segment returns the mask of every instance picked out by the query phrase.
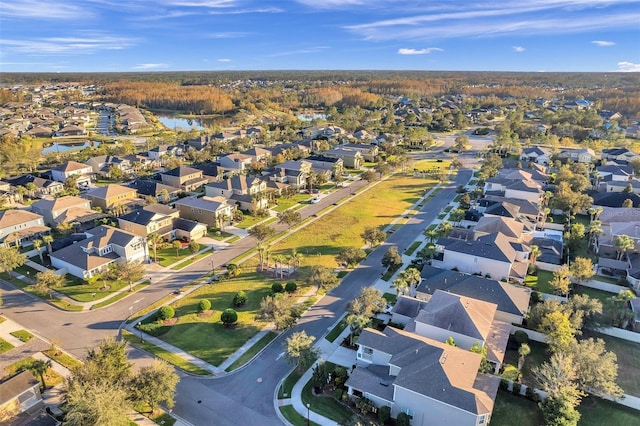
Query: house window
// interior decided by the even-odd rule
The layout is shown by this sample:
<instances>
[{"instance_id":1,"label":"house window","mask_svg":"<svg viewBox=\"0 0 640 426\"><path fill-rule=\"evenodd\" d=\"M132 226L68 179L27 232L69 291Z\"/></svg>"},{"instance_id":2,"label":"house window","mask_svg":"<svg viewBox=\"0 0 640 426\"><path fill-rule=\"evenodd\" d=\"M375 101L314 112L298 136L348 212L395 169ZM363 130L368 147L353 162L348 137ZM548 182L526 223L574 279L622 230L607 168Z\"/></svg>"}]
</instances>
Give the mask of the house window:
<instances>
[{"instance_id":1,"label":"house window","mask_svg":"<svg viewBox=\"0 0 640 426\"><path fill-rule=\"evenodd\" d=\"M478 424L480 425L484 424L486 419L486 415L482 415L480 416L479 417Z\"/></svg>"},{"instance_id":2,"label":"house window","mask_svg":"<svg viewBox=\"0 0 640 426\"><path fill-rule=\"evenodd\" d=\"M476 257L474 257L474 263L477 263L478 262L478 258Z\"/></svg>"},{"instance_id":3,"label":"house window","mask_svg":"<svg viewBox=\"0 0 640 426\"><path fill-rule=\"evenodd\" d=\"M413 420L414 412L412 409L408 408L401 408L401 412L403 412L409 416L411 420L412 418Z\"/></svg>"}]
</instances>

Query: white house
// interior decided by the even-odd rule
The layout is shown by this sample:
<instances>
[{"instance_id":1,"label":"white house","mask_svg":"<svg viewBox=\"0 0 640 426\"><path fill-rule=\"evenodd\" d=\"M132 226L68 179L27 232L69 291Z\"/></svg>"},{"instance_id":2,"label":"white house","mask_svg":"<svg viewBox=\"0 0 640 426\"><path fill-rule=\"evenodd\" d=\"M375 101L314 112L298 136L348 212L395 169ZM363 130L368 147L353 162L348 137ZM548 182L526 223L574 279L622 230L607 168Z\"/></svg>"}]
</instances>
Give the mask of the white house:
<instances>
[{"instance_id":1,"label":"white house","mask_svg":"<svg viewBox=\"0 0 640 426\"><path fill-rule=\"evenodd\" d=\"M536 146L532 147L528 147L523 149L519 160L533 162L546 165L549 164L551 151L547 148Z\"/></svg>"},{"instance_id":2,"label":"white house","mask_svg":"<svg viewBox=\"0 0 640 426\"><path fill-rule=\"evenodd\" d=\"M70 176L77 175L78 179L77 181L78 185L83 184L89 184L93 173L92 166L86 164L73 161L69 161L51 170L52 179L59 182L65 182Z\"/></svg>"}]
</instances>

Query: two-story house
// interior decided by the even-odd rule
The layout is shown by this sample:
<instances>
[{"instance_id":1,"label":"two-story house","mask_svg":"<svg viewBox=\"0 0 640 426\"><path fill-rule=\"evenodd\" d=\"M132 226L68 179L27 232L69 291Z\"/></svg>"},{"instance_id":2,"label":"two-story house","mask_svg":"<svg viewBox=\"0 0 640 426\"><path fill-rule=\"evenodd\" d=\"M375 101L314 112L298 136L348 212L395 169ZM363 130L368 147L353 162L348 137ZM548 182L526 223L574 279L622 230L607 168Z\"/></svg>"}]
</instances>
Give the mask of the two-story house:
<instances>
[{"instance_id":1,"label":"two-story house","mask_svg":"<svg viewBox=\"0 0 640 426\"><path fill-rule=\"evenodd\" d=\"M46 224L54 227L61 223L68 222L71 217L76 218L82 215L92 214L96 212L91 209L91 202L87 199L75 196L62 196L64 197L42 199L31 205L31 211L42 216ZM70 214L68 214L70 210L74 211Z\"/></svg>"},{"instance_id":2,"label":"two-story house","mask_svg":"<svg viewBox=\"0 0 640 426\"><path fill-rule=\"evenodd\" d=\"M205 194L210 197L216 197L220 196L225 198L231 202L237 203L242 210L249 210L255 208L262 209L268 207L268 200L265 193L267 189L267 182L257 177L248 177L245 175L236 175L226 179L205 185Z\"/></svg>"},{"instance_id":3,"label":"two-story house","mask_svg":"<svg viewBox=\"0 0 640 426\"><path fill-rule=\"evenodd\" d=\"M145 238L154 233L168 241L173 240L176 236L172 234L173 228L173 221L179 217L179 211L168 206L160 204L152 204L119 217L118 222L119 227L124 230Z\"/></svg>"},{"instance_id":4,"label":"two-story house","mask_svg":"<svg viewBox=\"0 0 640 426\"><path fill-rule=\"evenodd\" d=\"M138 195L155 198L159 202L164 203L168 203L178 198L178 194L182 191L178 188L164 184L159 181L150 179L137 179L128 183L127 186L136 190Z\"/></svg>"},{"instance_id":5,"label":"two-story house","mask_svg":"<svg viewBox=\"0 0 640 426\"><path fill-rule=\"evenodd\" d=\"M13 422L20 413L34 414L43 408L44 404L40 390L40 383L29 370L19 373L7 379L0 382L0 424L5 424L9 425L18 424L28 424L21 421Z\"/></svg>"},{"instance_id":6,"label":"two-story house","mask_svg":"<svg viewBox=\"0 0 640 426\"><path fill-rule=\"evenodd\" d=\"M162 182L166 185L179 188L186 192L194 191L206 184L208 181L205 177L204 179L202 170L197 169L183 165L171 170L161 173Z\"/></svg>"},{"instance_id":7,"label":"two-story house","mask_svg":"<svg viewBox=\"0 0 640 426\"><path fill-rule=\"evenodd\" d=\"M233 153L220 157L218 161L220 168L228 174L240 174L246 171L253 161L254 157L250 155L239 153Z\"/></svg>"},{"instance_id":8,"label":"two-story house","mask_svg":"<svg viewBox=\"0 0 640 426\"><path fill-rule=\"evenodd\" d=\"M50 232L50 228L45 225L44 220L42 216L28 211L20 210L5 210L0 212L0 244L6 246L16 246L40 237Z\"/></svg>"},{"instance_id":9,"label":"two-story house","mask_svg":"<svg viewBox=\"0 0 640 426\"><path fill-rule=\"evenodd\" d=\"M357 364L346 383L349 395L366 398L378 407L387 406L391 408L392 417L397 417L399 413L405 413L410 417L412 425L421 426L449 424L459 426L477 426L489 423L499 383L499 378L478 373L482 356L405 330L386 327L382 332L367 328L361 334L358 341Z\"/></svg>"},{"instance_id":10,"label":"two-story house","mask_svg":"<svg viewBox=\"0 0 640 426\"><path fill-rule=\"evenodd\" d=\"M69 161L52 169L51 172L52 179L59 182L64 182L71 176L77 176L77 182L78 186L87 185L91 182L91 178L93 175L93 169L90 165L73 161Z\"/></svg>"},{"instance_id":11,"label":"two-story house","mask_svg":"<svg viewBox=\"0 0 640 426\"><path fill-rule=\"evenodd\" d=\"M363 156L359 150L350 149L345 147L345 145L340 145L335 148L323 152L322 155L328 158L333 158L342 160L345 167L353 169L360 169L363 164Z\"/></svg>"},{"instance_id":12,"label":"two-story house","mask_svg":"<svg viewBox=\"0 0 640 426\"><path fill-rule=\"evenodd\" d=\"M64 248L53 252L50 256L52 265L56 268L82 279L87 279L108 270L109 265L113 263L123 263L132 261L147 262L149 258L146 239L129 232L109 226L103 225L84 232L87 238Z\"/></svg>"},{"instance_id":13,"label":"two-story house","mask_svg":"<svg viewBox=\"0 0 640 426\"><path fill-rule=\"evenodd\" d=\"M26 188L29 183L33 183L36 188L35 197L54 196L64 190L64 183L53 180L37 177L27 174L11 178L4 179L4 181L10 184L13 190L19 186L25 187Z\"/></svg>"},{"instance_id":14,"label":"two-story house","mask_svg":"<svg viewBox=\"0 0 640 426\"><path fill-rule=\"evenodd\" d=\"M112 166L113 167L118 169L125 174L127 174L132 170L130 161L126 159L109 155L103 155L90 158L86 163L91 166L93 172L97 175L109 177Z\"/></svg>"},{"instance_id":15,"label":"two-story house","mask_svg":"<svg viewBox=\"0 0 640 426\"><path fill-rule=\"evenodd\" d=\"M200 198L192 197L188 197L177 200L175 203L176 208L180 211L180 217L194 221L204 223L212 227L220 227L221 224L228 224L231 220L234 209L227 201L224 197L209 197L205 196Z\"/></svg>"},{"instance_id":16,"label":"two-story house","mask_svg":"<svg viewBox=\"0 0 640 426\"><path fill-rule=\"evenodd\" d=\"M528 147L523 149L519 159L522 161L527 161L536 163L546 165L550 163L551 154L551 150L547 148L536 146Z\"/></svg>"},{"instance_id":17,"label":"two-story house","mask_svg":"<svg viewBox=\"0 0 640 426\"><path fill-rule=\"evenodd\" d=\"M135 188L114 184L109 184L105 186L94 188L85 193L85 197L90 200L92 206L101 208L104 213L118 206L125 204L137 198L137 192Z\"/></svg>"}]
</instances>

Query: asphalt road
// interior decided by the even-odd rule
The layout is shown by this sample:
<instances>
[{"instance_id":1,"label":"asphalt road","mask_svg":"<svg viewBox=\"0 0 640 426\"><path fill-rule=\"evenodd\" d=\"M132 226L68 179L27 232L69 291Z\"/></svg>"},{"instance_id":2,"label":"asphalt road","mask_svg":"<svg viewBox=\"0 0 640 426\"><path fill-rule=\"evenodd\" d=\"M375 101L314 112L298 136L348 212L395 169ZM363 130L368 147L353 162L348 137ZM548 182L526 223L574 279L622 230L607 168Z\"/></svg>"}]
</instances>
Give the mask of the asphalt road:
<instances>
[{"instance_id":1,"label":"asphalt road","mask_svg":"<svg viewBox=\"0 0 640 426\"><path fill-rule=\"evenodd\" d=\"M401 254L455 196L456 185L467 183L473 172L469 169L461 169L453 182L447 185L404 225L399 228L356 269L346 276L340 285L325 296L305 314L294 328L283 333L250 364L234 373L220 378L206 379L183 375L178 387L174 412L195 425L233 425L237 424L258 425L280 424L272 398L278 384L291 368L282 355L284 349L282 343L293 332L302 330L318 338L324 335L363 287L373 284L385 271L379 262L390 245L396 245ZM255 246L256 240L248 236L227 248L204 258L181 271L149 274L153 280L153 284L107 308L94 311L73 313L61 311L36 298L0 281L5 306L0 307L2 313L47 339L57 339L67 351L80 358L86 356L86 348L92 347L105 338L116 335L119 326L131 313L139 310L210 271L212 267L219 267ZM356 180L349 186L322 197L320 202L299 210L303 218L311 216L346 197L367 183ZM473 148L459 157L467 167L477 162L476 154L489 140L471 138ZM453 142L454 136L446 136L442 147L423 156L441 158L446 155L441 151ZM151 358L145 353L132 348L130 355L136 362L147 363ZM286 225L274 224L274 228L279 231L286 230Z\"/></svg>"}]
</instances>

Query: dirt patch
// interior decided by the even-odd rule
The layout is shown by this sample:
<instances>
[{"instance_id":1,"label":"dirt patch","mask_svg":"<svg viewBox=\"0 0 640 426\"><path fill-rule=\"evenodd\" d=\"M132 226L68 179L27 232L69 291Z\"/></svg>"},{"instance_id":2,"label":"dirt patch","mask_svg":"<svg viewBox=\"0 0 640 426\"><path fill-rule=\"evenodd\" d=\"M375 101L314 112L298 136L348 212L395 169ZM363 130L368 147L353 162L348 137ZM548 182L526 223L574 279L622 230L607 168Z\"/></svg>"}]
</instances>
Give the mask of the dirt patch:
<instances>
[{"instance_id":1,"label":"dirt patch","mask_svg":"<svg viewBox=\"0 0 640 426\"><path fill-rule=\"evenodd\" d=\"M173 318L161 321L164 326L172 326L176 324L178 320L178 318L176 317Z\"/></svg>"},{"instance_id":2,"label":"dirt patch","mask_svg":"<svg viewBox=\"0 0 640 426\"><path fill-rule=\"evenodd\" d=\"M199 318L209 318L212 314L213 316L214 311L212 310L206 310L201 312L200 312L197 314Z\"/></svg>"}]
</instances>

